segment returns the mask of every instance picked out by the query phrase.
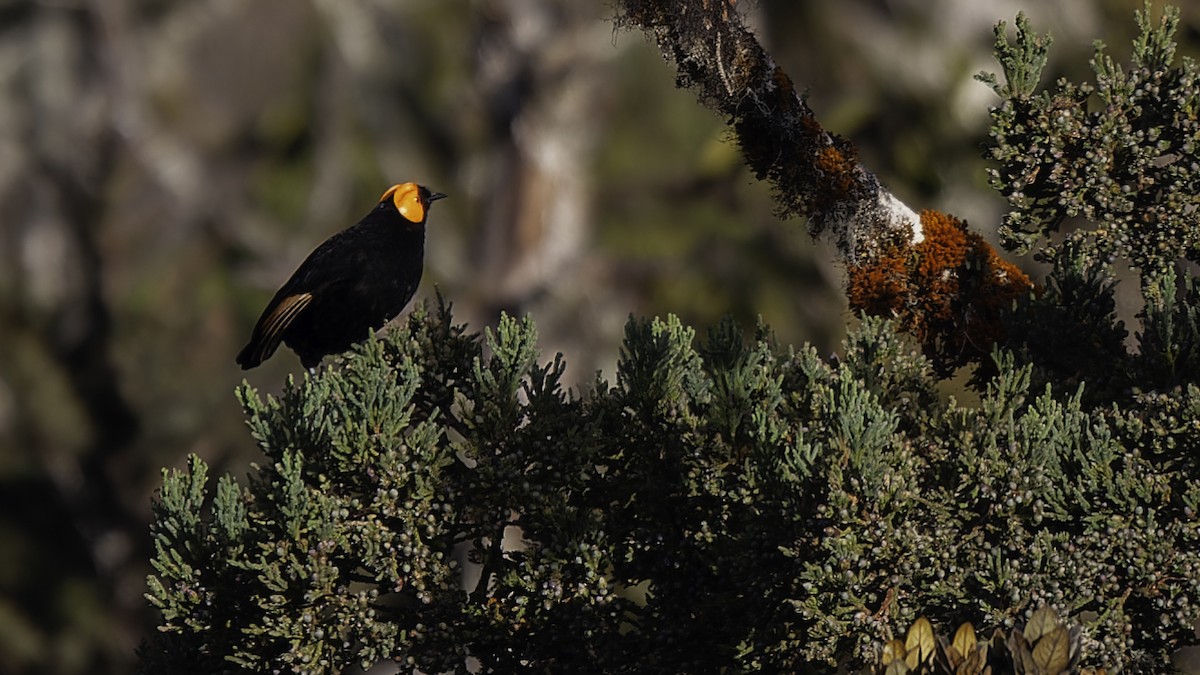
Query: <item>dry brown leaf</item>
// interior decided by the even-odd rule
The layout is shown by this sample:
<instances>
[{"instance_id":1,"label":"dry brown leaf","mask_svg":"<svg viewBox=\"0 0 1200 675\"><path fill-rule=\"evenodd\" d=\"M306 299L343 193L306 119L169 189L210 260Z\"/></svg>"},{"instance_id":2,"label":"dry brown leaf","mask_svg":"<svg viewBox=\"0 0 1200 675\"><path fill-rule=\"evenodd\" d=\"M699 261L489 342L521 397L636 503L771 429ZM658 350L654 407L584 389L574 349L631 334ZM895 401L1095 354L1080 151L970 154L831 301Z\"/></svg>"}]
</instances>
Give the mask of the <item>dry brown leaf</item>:
<instances>
[{"instance_id":1,"label":"dry brown leaf","mask_svg":"<svg viewBox=\"0 0 1200 675\"><path fill-rule=\"evenodd\" d=\"M880 660L881 665L886 666L897 660L904 660L906 653L905 644L897 639L893 639L884 644Z\"/></svg>"},{"instance_id":2,"label":"dry brown leaf","mask_svg":"<svg viewBox=\"0 0 1200 675\"><path fill-rule=\"evenodd\" d=\"M1070 660L1069 651L1070 646L1068 630L1060 626L1044 636L1038 641L1033 650L1033 661L1048 675L1056 675L1066 670Z\"/></svg>"},{"instance_id":3,"label":"dry brown leaf","mask_svg":"<svg viewBox=\"0 0 1200 675\"><path fill-rule=\"evenodd\" d=\"M936 640L932 626L928 619L920 616L914 623L908 632L905 644L907 654L905 659L910 667L915 668L917 664L926 663L931 660L936 648Z\"/></svg>"},{"instance_id":4,"label":"dry brown leaf","mask_svg":"<svg viewBox=\"0 0 1200 675\"><path fill-rule=\"evenodd\" d=\"M965 660L956 668L955 675L983 675L990 672L990 668L987 664L987 645L982 645L977 648L972 650Z\"/></svg>"},{"instance_id":5,"label":"dry brown leaf","mask_svg":"<svg viewBox=\"0 0 1200 675\"><path fill-rule=\"evenodd\" d=\"M1038 639L1054 630L1060 626L1058 615L1049 605L1044 605L1036 610L1025 627L1023 632L1026 640L1031 644L1036 643Z\"/></svg>"},{"instance_id":6,"label":"dry brown leaf","mask_svg":"<svg viewBox=\"0 0 1200 675\"><path fill-rule=\"evenodd\" d=\"M973 626L971 622L964 622L955 633L951 645L958 653L961 657L965 659L974 651L977 644L977 638Z\"/></svg>"}]
</instances>

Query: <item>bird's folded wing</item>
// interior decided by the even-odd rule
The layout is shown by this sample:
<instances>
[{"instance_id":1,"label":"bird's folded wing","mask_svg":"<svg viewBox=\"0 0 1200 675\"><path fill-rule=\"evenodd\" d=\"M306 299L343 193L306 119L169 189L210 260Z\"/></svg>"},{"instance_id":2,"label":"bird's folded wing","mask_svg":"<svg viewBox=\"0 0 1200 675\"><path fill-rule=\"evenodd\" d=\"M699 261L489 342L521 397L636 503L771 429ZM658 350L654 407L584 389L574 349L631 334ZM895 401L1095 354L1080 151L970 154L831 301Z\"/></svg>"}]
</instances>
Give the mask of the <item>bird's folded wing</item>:
<instances>
[{"instance_id":1,"label":"bird's folded wing","mask_svg":"<svg viewBox=\"0 0 1200 675\"><path fill-rule=\"evenodd\" d=\"M287 296L281 299L274 309L263 317L255 332L254 341L255 346L250 355L250 362L257 363L267 358L276 350L283 337L284 333L294 320L313 300L313 294L307 292Z\"/></svg>"}]
</instances>

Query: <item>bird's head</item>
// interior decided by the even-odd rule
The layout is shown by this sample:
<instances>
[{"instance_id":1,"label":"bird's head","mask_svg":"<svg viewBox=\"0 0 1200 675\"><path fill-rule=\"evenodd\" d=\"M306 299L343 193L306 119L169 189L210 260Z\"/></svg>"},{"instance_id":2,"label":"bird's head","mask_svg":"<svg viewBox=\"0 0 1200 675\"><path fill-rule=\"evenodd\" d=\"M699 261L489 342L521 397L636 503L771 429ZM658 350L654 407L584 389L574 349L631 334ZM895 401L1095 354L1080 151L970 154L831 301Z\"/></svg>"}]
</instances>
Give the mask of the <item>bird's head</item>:
<instances>
[{"instance_id":1,"label":"bird's head","mask_svg":"<svg viewBox=\"0 0 1200 675\"><path fill-rule=\"evenodd\" d=\"M425 221L432 202L446 197L444 193L432 192L426 187L410 182L391 186L381 197L380 202L381 206L392 204L398 213L407 220L415 224L421 224Z\"/></svg>"}]
</instances>

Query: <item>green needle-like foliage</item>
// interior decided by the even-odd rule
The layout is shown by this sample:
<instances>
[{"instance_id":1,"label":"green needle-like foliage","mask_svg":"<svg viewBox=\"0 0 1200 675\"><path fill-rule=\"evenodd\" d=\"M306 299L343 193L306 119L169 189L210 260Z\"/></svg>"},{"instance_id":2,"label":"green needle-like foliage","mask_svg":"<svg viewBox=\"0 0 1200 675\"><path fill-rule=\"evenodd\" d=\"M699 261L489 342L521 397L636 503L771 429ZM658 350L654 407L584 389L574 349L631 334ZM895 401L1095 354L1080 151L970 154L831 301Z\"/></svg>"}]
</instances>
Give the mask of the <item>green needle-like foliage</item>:
<instances>
[{"instance_id":1,"label":"green needle-like foliage","mask_svg":"<svg viewBox=\"0 0 1200 675\"><path fill-rule=\"evenodd\" d=\"M1200 100L1200 68L1187 56L1176 62L1174 37L1179 21L1179 9L1167 6L1155 21L1148 1L1136 18L1140 32L1133 44L1132 62L1127 68L1117 64L1098 41L1092 64L1096 82L1077 84L1060 79L1052 89L1036 92L1050 40L1033 32L1024 16L1018 16L1015 42L1009 43L1002 23L997 29L997 55L1007 79L1002 85L992 73L979 76L1003 99L992 111L991 183L1012 205L1000 232L1007 248L1024 252L1036 249L1050 260L1058 256L1060 241L1052 236L1065 231L1088 261L1122 257L1145 274L1156 275L1182 257L1200 263Z\"/></svg>"},{"instance_id":2,"label":"green needle-like foliage","mask_svg":"<svg viewBox=\"0 0 1200 675\"><path fill-rule=\"evenodd\" d=\"M1183 260L1197 261L1197 71L1189 60L1173 66L1174 9L1153 23L1147 8L1128 70L1097 53L1095 86L1060 82L1053 92L1036 92L1048 45L1019 18L1015 43L998 33L1005 85L989 79L1004 100L994 113L994 183L1014 205L1004 232L1011 246L1040 249L1053 266L1039 293L1016 303L1006 318L1007 339L972 382L981 399L968 407L938 394L938 374L917 345L886 321L866 317L849 334L838 358L824 359L813 348L777 346L764 325L749 334L727 320L701 338L675 318L629 321L613 383L600 378L578 392L563 389L564 359L540 356L533 321L506 317L481 336L455 324L447 306L417 307L405 323L264 400L246 385L237 392L265 460L245 480L209 478L207 465L193 456L186 470L166 471L154 507L154 560L146 595L163 619L142 650L142 673L250 671L331 673L383 663L407 673L844 672L884 664L888 672L963 664L1022 663L1015 673L1056 666L1162 673L1175 649L1195 642L1200 613L1200 285ZM1116 316L1114 259L1125 259L1141 273L1142 308L1133 334ZM950 646L935 644L933 625L962 626Z\"/></svg>"},{"instance_id":3,"label":"green needle-like foliage","mask_svg":"<svg viewBox=\"0 0 1200 675\"><path fill-rule=\"evenodd\" d=\"M407 324L264 401L247 387L238 391L266 461L243 486L227 476L213 484L202 461L165 474L152 528L158 552L147 595L163 615L161 630L143 649L144 672L217 672L222 669L334 671L392 660L405 672L712 672L816 672L871 664L881 643L923 615L945 625L970 619L983 630L1021 625L1044 603L1081 628L1082 662L1112 666L1162 663L1174 648L1194 640L1191 626L1200 616L1200 490L1195 479L1200 389L1148 394L1120 405L1083 405L1085 384L1068 393L1031 387L1033 368L1002 352L978 407L966 408L936 397L933 371L918 349L885 322L868 318L848 338L840 361L828 363L809 348L781 349L761 326L751 340L729 321L699 340L675 319L630 322L614 386L600 380L579 396L561 388L562 358L541 363L532 322L508 319L482 338L454 325L447 307L418 308ZM1159 369L1162 360L1146 356L1129 362Z\"/></svg>"}]
</instances>

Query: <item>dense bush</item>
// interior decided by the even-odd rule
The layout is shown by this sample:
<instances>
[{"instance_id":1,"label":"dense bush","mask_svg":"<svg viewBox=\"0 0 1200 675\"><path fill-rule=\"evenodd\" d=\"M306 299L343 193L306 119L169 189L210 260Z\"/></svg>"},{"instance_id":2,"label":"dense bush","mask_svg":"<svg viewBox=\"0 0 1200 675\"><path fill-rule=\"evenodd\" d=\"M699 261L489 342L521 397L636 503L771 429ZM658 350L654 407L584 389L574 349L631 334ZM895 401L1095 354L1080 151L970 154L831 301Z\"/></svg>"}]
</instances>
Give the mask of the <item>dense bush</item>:
<instances>
[{"instance_id":1,"label":"dense bush","mask_svg":"<svg viewBox=\"0 0 1200 675\"><path fill-rule=\"evenodd\" d=\"M416 309L405 325L287 386L281 398L263 400L246 385L238 392L266 461L242 483L227 476L211 482L203 461L165 474L152 525L157 551L148 597L164 616L160 631L143 647L143 672L211 672L237 668L323 672L394 659L404 672L827 672L872 664L881 645L923 615L945 626L968 620L984 630L1022 626L1045 604L1080 629L1081 663L1159 673L1175 648L1194 642L1200 602L1200 286L1180 259L1196 259L1192 173L1196 165L1194 63L1172 64L1173 11L1155 26L1146 11L1131 70L1122 71L1098 55L1096 89L1060 84L1054 94L1035 94L1046 45L1019 19L1016 43L997 41L1007 79L993 129L996 186L1014 202L1004 233L1014 245L1039 251L1053 266L1040 291L1016 302L988 368L975 371L979 401L968 406L937 393L939 375L917 343L880 318L863 317L836 359L775 344L765 326L748 335L731 322L719 323L702 341L676 319L629 321L614 383L599 379L576 394L561 387L564 360L539 357L533 321L504 318L494 334L470 335L445 306ZM1141 275L1142 308L1134 341L1117 318L1112 261L1125 257Z\"/></svg>"},{"instance_id":2,"label":"dense bush","mask_svg":"<svg viewBox=\"0 0 1200 675\"><path fill-rule=\"evenodd\" d=\"M807 350L780 349L761 328L753 341L725 322L700 343L674 319L630 322L615 385L600 380L580 397L561 390L562 360L538 364L533 324L507 319L485 340L453 325L448 309L415 312L405 327L287 388L281 399L260 400L249 388L241 390L252 430L268 460L243 486L227 477L211 485L202 461L165 476L153 530L159 552L149 594L165 621L143 656L146 671L217 671L222 665L327 671L388 658L427 672L462 669L469 657L495 673L523 667L552 672L785 670L870 661L878 642L922 614L946 621L972 619L980 626L1011 626L1044 602L1085 626L1085 662L1152 666L1189 639L1200 609L1200 487L1194 469L1200 389L1140 396L1138 412L1117 405L1084 409L1081 394L1030 390L1031 369L999 353L999 373L975 408L939 400L925 357L881 320L868 319L850 336L836 365Z\"/></svg>"}]
</instances>

